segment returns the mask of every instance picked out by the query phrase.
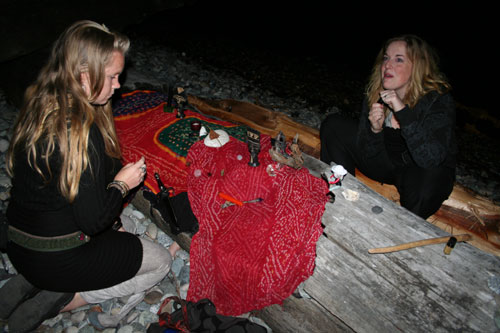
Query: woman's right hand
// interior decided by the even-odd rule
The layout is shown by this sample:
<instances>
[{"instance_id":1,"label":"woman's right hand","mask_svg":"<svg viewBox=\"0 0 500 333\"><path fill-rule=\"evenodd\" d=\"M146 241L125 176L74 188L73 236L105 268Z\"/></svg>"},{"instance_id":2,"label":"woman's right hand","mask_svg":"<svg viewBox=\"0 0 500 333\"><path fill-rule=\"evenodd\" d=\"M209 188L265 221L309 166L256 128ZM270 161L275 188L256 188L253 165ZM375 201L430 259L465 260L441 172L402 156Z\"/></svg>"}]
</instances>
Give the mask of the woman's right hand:
<instances>
[{"instance_id":1,"label":"woman's right hand","mask_svg":"<svg viewBox=\"0 0 500 333\"><path fill-rule=\"evenodd\" d=\"M129 163L122 168L115 176L114 180L118 181L122 181L126 183L131 190L143 182L146 172L145 158L141 157L137 162L133 163Z\"/></svg>"},{"instance_id":2,"label":"woman's right hand","mask_svg":"<svg viewBox=\"0 0 500 333\"><path fill-rule=\"evenodd\" d=\"M382 131L383 125L385 118L384 111L384 107L382 104L378 103L373 103L369 112L368 118L371 124L371 130L375 133L379 133Z\"/></svg>"}]
</instances>

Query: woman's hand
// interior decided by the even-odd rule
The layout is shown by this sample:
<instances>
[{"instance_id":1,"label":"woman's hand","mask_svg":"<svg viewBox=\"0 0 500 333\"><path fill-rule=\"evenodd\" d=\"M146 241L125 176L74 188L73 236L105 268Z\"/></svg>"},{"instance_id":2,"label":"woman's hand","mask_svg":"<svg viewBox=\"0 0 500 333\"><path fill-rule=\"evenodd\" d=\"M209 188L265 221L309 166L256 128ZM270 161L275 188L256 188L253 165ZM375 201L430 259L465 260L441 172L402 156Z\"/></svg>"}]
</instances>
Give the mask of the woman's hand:
<instances>
[{"instance_id":1,"label":"woman's hand","mask_svg":"<svg viewBox=\"0 0 500 333\"><path fill-rule=\"evenodd\" d=\"M382 104L378 103L373 103L369 112L368 118L371 124L371 129L374 133L378 133L382 131L383 124L385 119L384 108Z\"/></svg>"},{"instance_id":2,"label":"woman's hand","mask_svg":"<svg viewBox=\"0 0 500 333\"><path fill-rule=\"evenodd\" d=\"M405 106L401 99L399 97L394 90L384 90L380 92L380 95L384 103L388 105L392 110L392 111L397 112L403 109Z\"/></svg>"},{"instance_id":3,"label":"woman's hand","mask_svg":"<svg viewBox=\"0 0 500 333\"><path fill-rule=\"evenodd\" d=\"M115 176L114 180L118 181L122 181L126 183L131 190L143 182L146 172L145 158L141 156L141 159L134 163L129 163L122 168Z\"/></svg>"}]
</instances>

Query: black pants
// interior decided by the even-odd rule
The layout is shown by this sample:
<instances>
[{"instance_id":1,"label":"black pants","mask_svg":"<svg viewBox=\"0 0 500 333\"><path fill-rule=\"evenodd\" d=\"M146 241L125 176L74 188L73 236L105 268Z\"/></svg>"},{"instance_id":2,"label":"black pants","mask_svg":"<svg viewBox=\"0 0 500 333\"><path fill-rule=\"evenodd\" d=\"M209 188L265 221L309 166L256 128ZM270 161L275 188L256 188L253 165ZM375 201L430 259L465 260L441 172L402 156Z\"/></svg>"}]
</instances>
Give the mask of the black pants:
<instances>
[{"instance_id":1,"label":"black pants","mask_svg":"<svg viewBox=\"0 0 500 333\"><path fill-rule=\"evenodd\" d=\"M369 178L383 183L395 185L400 195L400 202L402 206L425 219L435 213L452 192L455 179L455 169L443 166L427 169L418 167L406 153L402 158L395 160L384 153L372 158L368 158L362 154L356 142L358 127L357 121L337 115L329 115L321 125L320 131L321 143L321 160L326 163L333 162L342 166L354 176L356 168Z\"/></svg>"}]
</instances>

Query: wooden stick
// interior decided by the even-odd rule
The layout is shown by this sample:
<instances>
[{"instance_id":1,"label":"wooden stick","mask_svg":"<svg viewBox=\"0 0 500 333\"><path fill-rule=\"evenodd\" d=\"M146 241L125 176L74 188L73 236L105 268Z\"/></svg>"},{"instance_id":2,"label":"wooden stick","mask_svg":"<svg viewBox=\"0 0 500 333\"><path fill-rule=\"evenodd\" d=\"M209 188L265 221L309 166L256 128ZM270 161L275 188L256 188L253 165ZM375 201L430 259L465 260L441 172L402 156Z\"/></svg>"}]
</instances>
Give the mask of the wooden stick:
<instances>
[{"instance_id":1,"label":"wooden stick","mask_svg":"<svg viewBox=\"0 0 500 333\"><path fill-rule=\"evenodd\" d=\"M411 242L393 246L381 248L377 248L369 249L368 252L374 254L379 253L383 253L394 252L408 249L427 245L443 243L447 243L450 238L455 236L457 242L468 241L472 239L472 236L469 234L458 234L460 235L455 235L443 237L427 239Z\"/></svg>"}]
</instances>

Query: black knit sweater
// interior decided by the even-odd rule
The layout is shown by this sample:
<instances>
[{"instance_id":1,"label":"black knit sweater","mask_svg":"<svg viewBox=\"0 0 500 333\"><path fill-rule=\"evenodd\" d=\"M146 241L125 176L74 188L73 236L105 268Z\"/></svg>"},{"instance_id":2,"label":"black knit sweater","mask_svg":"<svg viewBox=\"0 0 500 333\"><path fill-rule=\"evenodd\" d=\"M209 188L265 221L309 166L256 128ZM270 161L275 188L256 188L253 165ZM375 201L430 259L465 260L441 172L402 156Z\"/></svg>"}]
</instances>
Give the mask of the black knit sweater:
<instances>
[{"instance_id":1,"label":"black knit sweater","mask_svg":"<svg viewBox=\"0 0 500 333\"><path fill-rule=\"evenodd\" d=\"M457 149L455 130L456 117L454 100L449 93L442 95L433 90L421 98L414 108L407 107L394 114L400 125L400 129L396 130L384 127L383 132L375 133L371 130L368 118L369 107L365 101L360 119L360 125L358 131L358 146L363 150L363 154L368 158L374 157L378 155L384 155L394 161L397 154L406 150L416 165L422 168L431 168L442 165L455 169Z\"/></svg>"},{"instance_id":2,"label":"black knit sweater","mask_svg":"<svg viewBox=\"0 0 500 333\"><path fill-rule=\"evenodd\" d=\"M73 249L55 252L41 252L29 250L11 242L8 245L7 252L11 261L18 272L24 275L30 282L39 287L48 290L73 292L106 288L133 277L139 269L142 261L142 245L136 235L110 230L114 220L120 213L123 203L120 191L115 188L106 189L107 184L112 180L121 166L120 162L106 155L103 138L98 128L94 124L90 130L88 147L90 164L81 177L78 194L73 202L69 203L61 194L57 187L60 164L58 152L53 153L50 161L51 169L54 175L47 185L38 173L29 166L25 152L18 152L15 156L13 184L7 215L10 225L31 234L50 237L81 231L90 237L90 242ZM39 156L38 166L47 174L44 162Z\"/></svg>"}]
</instances>

